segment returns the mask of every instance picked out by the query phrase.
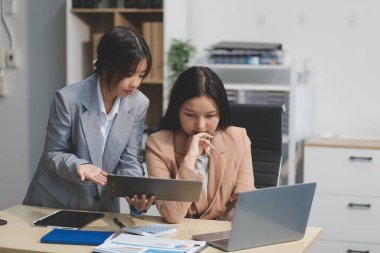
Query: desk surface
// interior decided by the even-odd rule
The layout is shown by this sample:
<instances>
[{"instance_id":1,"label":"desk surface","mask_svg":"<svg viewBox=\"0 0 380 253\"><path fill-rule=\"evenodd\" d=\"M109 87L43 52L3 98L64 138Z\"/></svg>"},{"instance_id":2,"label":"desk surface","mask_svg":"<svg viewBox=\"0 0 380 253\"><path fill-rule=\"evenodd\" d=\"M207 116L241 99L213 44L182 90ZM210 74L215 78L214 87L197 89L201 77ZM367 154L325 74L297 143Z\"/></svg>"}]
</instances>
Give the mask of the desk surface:
<instances>
[{"instance_id":1,"label":"desk surface","mask_svg":"<svg viewBox=\"0 0 380 253\"><path fill-rule=\"evenodd\" d=\"M92 246L83 246L52 244L41 244L39 241L41 237L51 230L50 228L36 227L31 226L32 221L51 213L54 209L18 205L0 212L0 218L8 220L8 224L0 227L0 252L4 253L27 252L86 252L92 252ZM284 253L296 253L307 252L314 242L320 237L322 228L308 227L305 235L302 240L279 244L239 251L240 252L263 253L279 252ZM183 223L170 226L177 227L178 233L165 236L166 238L190 239L193 234L221 231L230 229L230 222L224 221L186 219ZM117 217L127 225L145 225L151 222L159 223L163 223L161 217L151 216L145 216L138 218L132 218L126 214L120 214L106 213L105 217L90 224L86 229L93 230L118 230L118 227L112 222L113 217ZM221 251L209 246L203 252L221 252Z\"/></svg>"}]
</instances>

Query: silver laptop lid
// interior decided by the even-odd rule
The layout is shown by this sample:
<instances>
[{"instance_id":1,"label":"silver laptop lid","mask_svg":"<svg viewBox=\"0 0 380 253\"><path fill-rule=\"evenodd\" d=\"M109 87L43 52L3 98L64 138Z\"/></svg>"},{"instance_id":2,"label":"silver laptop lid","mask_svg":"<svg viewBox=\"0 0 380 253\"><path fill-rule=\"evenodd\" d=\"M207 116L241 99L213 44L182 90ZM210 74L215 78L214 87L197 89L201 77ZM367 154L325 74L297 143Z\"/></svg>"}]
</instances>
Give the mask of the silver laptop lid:
<instances>
[{"instance_id":1,"label":"silver laptop lid","mask_svg":"<svg viewBox=\"0 0 380 253\"><path fill-rule=\"evenodd\" d=\"M316 183L307 183L305 184L291 185L260 189L255 191L244 192L240 193L237 203L236 211L232 225L231 236L228 245L228 250L235 250L267 245L302 239L306 229L310 211L316 186Z\"/></svg>"}]
</instances>

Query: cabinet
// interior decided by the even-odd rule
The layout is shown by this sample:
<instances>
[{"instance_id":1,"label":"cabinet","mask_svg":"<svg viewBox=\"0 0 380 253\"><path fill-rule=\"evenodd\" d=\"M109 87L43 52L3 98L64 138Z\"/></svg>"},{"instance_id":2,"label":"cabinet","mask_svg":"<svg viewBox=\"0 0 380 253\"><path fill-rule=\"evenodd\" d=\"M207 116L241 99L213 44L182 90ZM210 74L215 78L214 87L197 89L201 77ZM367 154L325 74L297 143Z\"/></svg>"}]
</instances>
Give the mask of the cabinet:
<instances>
[{"instance_id":1,"label":"cabinet","mask_svg":"<svg viewBox=\"0 0 380 253\"><path fill-rule=\"evenodd\" d=\"M236 103L269 104L278 104L284 106L283 138L283 159L281 173L280 184L294 184L295 182L302 181L302 152L303 148L302 143L309 130L308 124L308 91L306 83L306 79L302 69L297 69L295 64L283 65L256 65L234 64L209 64L208 66L217 73L223 82L227 91L229 102Z\"/></svg>"},{"instance_id":2,"label":"cabinet","mask_svg":"<svg viewBox=\"0 0 380 253\"><path fill-rule=\"evenodd\" d=\"M380 141L351 140L335 139L316 139L308 139L305 143L304 177L305 182L317 182L317 188L309 220L309 225L322 227L324 231L321 240L311 252L378 252L380 241L379 237L380 231L380 189L379 185L380 173Z\"/></svg>"},{"instance_id":3,"label":"cabinet","mask_svg":"<svg viewBox=\"0 0 380 253\"><path fill-rule=\"evenodd\" d=\"M145 125L154 127L158 125L162 112L163 62L163 8L72 8L72 1L67 1L66 8L66 15L67 67L66 71L67 83L71 83L82 79L89 75L92 71L92 62L96 57L96 47L99 39L105 31L114 26L121 25L133 28L142 34L150 47L153 61L151 72L143 82L141 90L150 100L150 105Z\"/></svg>"}]
</instances>

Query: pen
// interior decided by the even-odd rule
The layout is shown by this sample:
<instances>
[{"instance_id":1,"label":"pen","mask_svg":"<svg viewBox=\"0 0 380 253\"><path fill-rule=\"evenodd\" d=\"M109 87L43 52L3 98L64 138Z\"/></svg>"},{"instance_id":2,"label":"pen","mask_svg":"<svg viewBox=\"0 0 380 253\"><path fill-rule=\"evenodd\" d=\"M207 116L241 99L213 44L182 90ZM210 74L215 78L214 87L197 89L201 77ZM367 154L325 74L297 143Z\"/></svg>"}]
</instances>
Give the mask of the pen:
<instances>
[{"instance_id":1,"label":"pen","mask_svg":"<svg viewBox=\"0 0 380 253\"><path fill-rule=\"evenodd\" d=\"M2 219L0 219L0 227L2 225L6 225L7 223L7 221Z\"/></svg>"},{"instance_id":2,"label":"pen","mask_svg":"<svg viewBox=\"0 0 380 253\"><path fill-rule=\"evenodd\" d=\"M113 218L114 223L120 228L121 228L121 229L125 227L125 226L120 220L115 217L116 218Z\"/></svg>"}]
</instances>

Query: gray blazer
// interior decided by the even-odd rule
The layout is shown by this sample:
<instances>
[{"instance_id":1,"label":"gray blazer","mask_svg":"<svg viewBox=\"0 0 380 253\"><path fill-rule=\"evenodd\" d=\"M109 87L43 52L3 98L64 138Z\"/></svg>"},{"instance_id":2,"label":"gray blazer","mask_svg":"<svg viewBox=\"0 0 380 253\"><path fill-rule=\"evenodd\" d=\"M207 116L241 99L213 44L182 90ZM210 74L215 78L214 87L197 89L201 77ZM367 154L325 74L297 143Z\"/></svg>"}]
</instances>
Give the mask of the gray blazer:
<instances>
[{"instance_id":1,"label":"gray blazer","mask_svg":"<svg viewBox=\"0 0 380 253\"><path fill-rule=\"evenodd\" d=\"M87 182L81 182L76 172L77 165L90 163L99 167L111 174L143 176L144 172L142 165L142 138L145 118L150 101L140 92L121 99L120 107L109 134L103 155L101 154L102 140L100 129L99 108L97 96L97 84L98 76L94 74L86 79L74 84L69 85L57 91L51 105L44 150L37 169L22 204L57 208L91 210L100 211L119 212L120 208L118 199L107 196L106 187Z\"/></svg>"}]
</instances>

